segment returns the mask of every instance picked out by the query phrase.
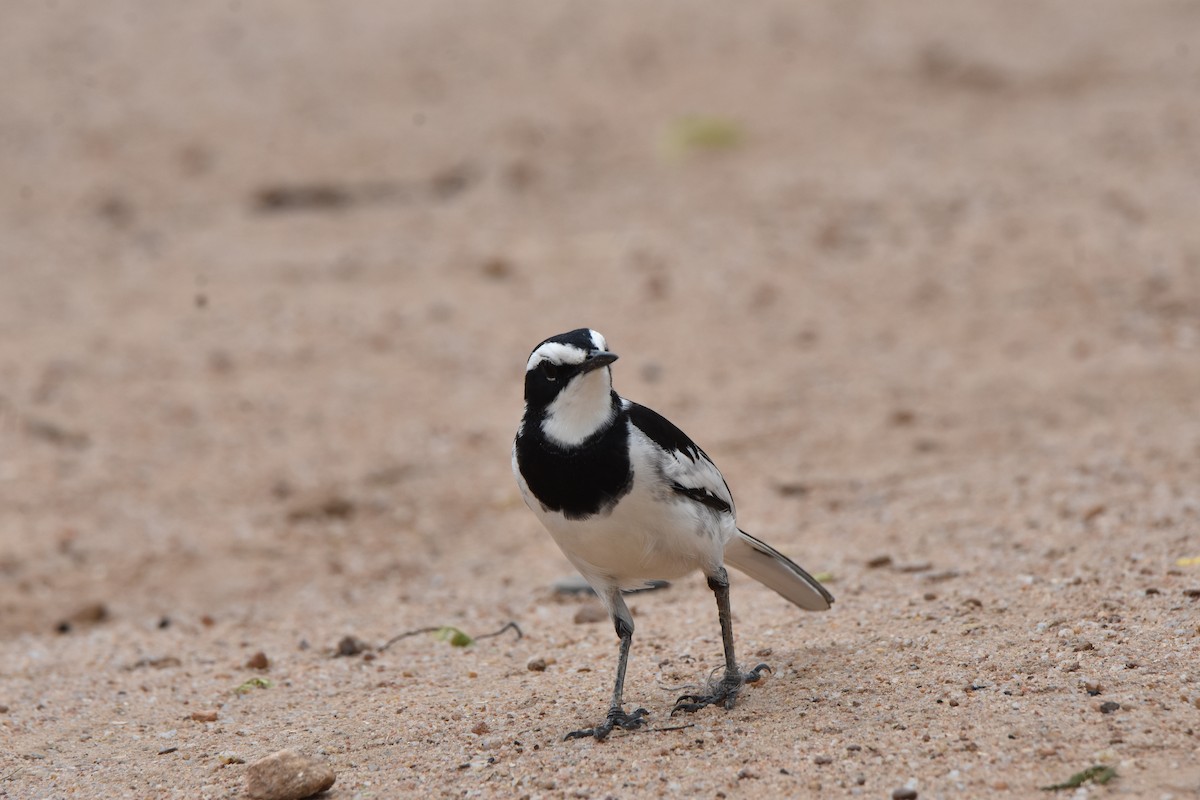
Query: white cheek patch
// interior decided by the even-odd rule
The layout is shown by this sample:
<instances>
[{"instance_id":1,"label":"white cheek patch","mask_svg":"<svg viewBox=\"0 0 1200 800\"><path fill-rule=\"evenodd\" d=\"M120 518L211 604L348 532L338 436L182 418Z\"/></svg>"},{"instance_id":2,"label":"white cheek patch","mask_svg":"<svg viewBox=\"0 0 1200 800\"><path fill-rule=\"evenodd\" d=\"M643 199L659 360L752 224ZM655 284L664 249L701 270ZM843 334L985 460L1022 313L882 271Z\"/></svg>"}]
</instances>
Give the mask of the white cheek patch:
<instances>
[{"instance_id":1,"label":"white cheek patch","mask_svg":"<svg viewBox=\"0 0 1200 800\"><path fill-rule=\"evenodd\" d=\"M536 349L531 355L527 363L526 372L530 371L545 360L558 365L577 365L583 363L587 354L582 350L572 345L556 342L547 342Z\"/></svg>"}]
</instances>

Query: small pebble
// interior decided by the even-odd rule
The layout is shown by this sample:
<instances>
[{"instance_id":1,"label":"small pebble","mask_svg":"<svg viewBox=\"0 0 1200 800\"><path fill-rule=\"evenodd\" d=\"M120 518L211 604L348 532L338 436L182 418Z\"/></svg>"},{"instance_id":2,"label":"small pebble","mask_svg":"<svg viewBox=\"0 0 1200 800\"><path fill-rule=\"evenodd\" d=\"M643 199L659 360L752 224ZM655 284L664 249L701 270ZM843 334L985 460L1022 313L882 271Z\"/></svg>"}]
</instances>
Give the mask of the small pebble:
<instances>
[{"instance_id":1,"label":"small pebble","mask_svg":"<svg viewBox=\"0 0 1200 800\"><path fill-rule=\"evenodd\" d=\"M899 787L901 788L894 789L891 794L892 800L916 800L918 797L918 793L916 789L905 787Z\"/></svg>"},{"instance_id":2,"label":"small pebble","mask_svg":"<svg viewBox=\"0 0 1200 800\"><path fill-rule=\"evenodd\" d=\"M56 626L57 633L70 633L74 627L95 625L107 621L110 617L110 613L105 604L101 602L95 602L84 605L67 618L59 622Z\"/></svg>"},{"instance_id":3,"label":"small pebble","mask_svg":"<svg viewBox=\"0 0 1200 800\"><path fill-rule=\"evenodd\" d=\"M190 717L191 720L199 722L216 722L218 719L218 711L214 709L208 709L204 710L198 710L192 713Z\"/></svg>"},{"instance_id":4,"label":"small pebble","mask_svg":"<svg viewBox=\"0 0 1200 800\"><path fill-rule=\"evenodd\" d=\"M282 750L253 763L246 768L246 794L253 800L300 800L327 790L334 784L336 777L332 769L325 763L300 754L292 750Z\"/></svg>"},{"instance_id":5,"label":"small pebble","mask_svg":"<svg viewBox=\"0 0 1200 800\"><path fill-rule=\"evenodd\" d=\"M369 648L367 644L356 637L347 635L338 642L336 655L340 657L346 657L358 655Z\"/></svg>"},{"instance_id":6,"label":"small pebble","mask_svg":"<svg viewBox=\"0 0 1200 800\"><path fill-rule=\"evenodd\" d=\"M246 662L245 667L250 669L265 670L269 668L270 663L268 658L264 652L258 651Z\"/></svg>"},{"instance_id":7,"label":"small pebble","mask_svg":"<svg viewBox=\"0 0 1200 800\"><path fill-rule=\"evenodd\" d=\"M530 660L527 664L527 670L535 672L544 672L547 668L547 662L545 658L539 657Z\"/></svg>"},{"instance_id":8,"label":"small pebble","mask_svg":"<svg viewBox=\"0 0 1200 800\"><path fill-rule=\"evenodd\" d=\"M831 764L833 760L830 756L826 755L817 755L813 757L813 762L818 765L826 765Z\"/></svg>"},{"instance_id":9,"label":"small pebble","mask_svg":"<svg viewBox=\"0 0 1200 800\"><path fill-rule=\"evenodd\" d=\"M481 736L492 731L485 721L481 721L471 728L473 734Z\"/></svg>"},{"instance_id":10,"label":"small pebble","mask_svg":"<svg viewBox=\"0 0 1200 800\"><path fill-rule=\"evenodd\" d=\"M1115 712L1121 708L1119 703L1111 701L1107 701L1099 705L1100 712L1104 714L1110 714Z\"/></svg>"}]
</instances>

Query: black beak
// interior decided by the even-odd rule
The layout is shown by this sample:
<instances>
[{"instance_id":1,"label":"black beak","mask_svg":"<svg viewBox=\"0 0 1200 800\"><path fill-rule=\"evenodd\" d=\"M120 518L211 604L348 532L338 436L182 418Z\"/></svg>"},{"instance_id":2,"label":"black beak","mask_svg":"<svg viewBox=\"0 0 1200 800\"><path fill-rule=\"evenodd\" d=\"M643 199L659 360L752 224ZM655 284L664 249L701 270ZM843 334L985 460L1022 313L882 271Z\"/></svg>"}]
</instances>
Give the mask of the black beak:
<instances>
[{"instance_id":1,"label":"black beak","mask_svg":"<svg viewBox=\"0 0 1200 800\"><path fill-rule=\"evenodd\" d=\"M589 354L581 366L581 372L586 373L606 366L612 363L618 359L617 354L607 351L596 351Z\"/></svg>"}]
</instances>

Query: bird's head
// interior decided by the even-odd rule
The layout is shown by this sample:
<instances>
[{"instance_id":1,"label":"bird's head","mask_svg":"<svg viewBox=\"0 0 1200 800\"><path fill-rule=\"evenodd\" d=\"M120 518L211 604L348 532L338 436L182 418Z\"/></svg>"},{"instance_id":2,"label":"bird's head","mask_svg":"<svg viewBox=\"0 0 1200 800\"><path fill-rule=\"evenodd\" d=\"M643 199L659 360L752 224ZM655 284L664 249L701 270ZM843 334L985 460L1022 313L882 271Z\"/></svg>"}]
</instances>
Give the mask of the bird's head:
<instances>
[{"instance_id":1,"label":"bird's head","mask_svg":"<svg viewBox=\"0 0 1200 800\"><path fill-rule=\"evenodd\" d=\"M610 422L614 414L610 365L617 359L617 355L609 351L603 334L590 329L582 328L547 338L533 350L527 362L525 380L526 415L540 416L543 432L556 443L566 445L576 444L585 440Z\"/></svg>"}]
</instances>

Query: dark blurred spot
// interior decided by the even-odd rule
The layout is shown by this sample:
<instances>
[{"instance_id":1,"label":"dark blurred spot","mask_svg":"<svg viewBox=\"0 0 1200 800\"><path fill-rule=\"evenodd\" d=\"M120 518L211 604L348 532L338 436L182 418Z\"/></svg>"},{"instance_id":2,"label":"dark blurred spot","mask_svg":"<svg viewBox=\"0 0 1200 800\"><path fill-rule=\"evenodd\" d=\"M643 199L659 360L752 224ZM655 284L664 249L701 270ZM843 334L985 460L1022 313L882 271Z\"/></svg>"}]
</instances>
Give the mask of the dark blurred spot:
<instances>
[{"instance_id":1,"label":"dark blurred spot","mask_svg":"<svg viewBox=\"0 0 1200 800\"><path fill-rule=\"evenodd\" d=\"M258 210L265 212L277 212L307 210L331 210L344 208L352 203L354 199L353 193L346 188L327 184L283 185L267 187L259 190L255 196L255 204Z\"/></svg>"}]
</instances>

